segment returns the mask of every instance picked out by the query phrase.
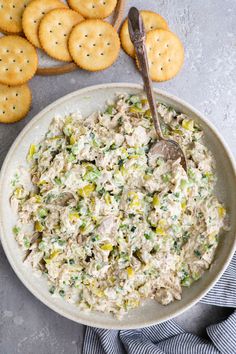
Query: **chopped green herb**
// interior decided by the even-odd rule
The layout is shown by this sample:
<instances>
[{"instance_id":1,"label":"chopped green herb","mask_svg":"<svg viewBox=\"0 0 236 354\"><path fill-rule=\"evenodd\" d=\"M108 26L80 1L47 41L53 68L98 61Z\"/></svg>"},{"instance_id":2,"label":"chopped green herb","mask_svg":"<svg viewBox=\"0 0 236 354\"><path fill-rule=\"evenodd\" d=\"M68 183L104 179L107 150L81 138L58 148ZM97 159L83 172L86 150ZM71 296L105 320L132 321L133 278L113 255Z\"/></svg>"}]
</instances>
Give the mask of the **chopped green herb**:
<instances>
[{"instance_id":1,"label":"chopped green herb","mask_svg":"<svg viewBox=\"0 0 236 354\"><path fill-rule=\"evenodd\" d=\"M118 162L119 169L120 168L123 166L124 162L123 158L122 160L121 158Z\"/></svg>"},{"instance_id":2,"label":"chopped green herb","mask_svg":"<svg viewBox=\"0 0 236 354\"><path fill-rule=\"evenodd\" d=\"M140 103L140 98L138 96L134 95L132 97L131 95L128 101L129 103L133 104Z\"/></svg>"},{"instance_id":3,"label":"chopped green herb","mask_svg":"<svg viewBox=\"0 0 236 354\"><path fill-rule=\"evenodd\" d=\"M183 235L183 242L186 243L188 242L186 241L188 241L190 237L190 233L187 231L185 231Z\"/></svg>"},{"instance_id":4,"label":"chopped green herb","mask_svg":"<svg viewBox=\"0 0 236 354\"><path fill-rule=\"evenodd\" d=\"M64 290L60 290L59 293L61 297L64 297L65 295L65 291Z\"/></svg>"},{"instance_id":5,"label":"chopped green herb","mask_svg":"<svg viewBox=\"0 0 236 354\"><path fill-rule=\"evenodd\" d=\"M23 239L25 248L27 248L27 250L30 246L30 242L25 236Z\"/></svg>"},{"instance_id":6,"label":"chopped green herb","mask_svg":"<svg viewBox=\"0 0 236 354\"><path fill-rule=\"evenodd\" d=\"M72 162L76 160L76 156L72 155L74 154L69 154L69 156L67 158L69 162Z\"/></svg>"},{"instance_id":7,"label":"chopped green herb","mask_svg":"<svg viewBox=\"0 0 236 354\"><path fill-rule=\"evenodd\" d=\"M19 234L20 230L20 228L16 226L14 226L12 230L15 235L17 236Z\"/></svg>"},{"instance_id":8,"label":"chopped green herb","mask_svg":"<svg viewBox=\"0 0 236 354\"><path fill-rule=\"evenodd\" d=\"M128 225L126 224L121 224L119 227L120 230L124 230L128 228Z\"/></svg>"},{"instance_id":9,"label":"chopped green herb","mask_svg":"<svg viewBox=\"0 0 236 354\"><path fill-rule=\"evenodd\" d=\"M168 173L164 174L162 176L163 183L164 182L166 183L170 181L171 175Z\"/></svg>"},{"instance_id":10,"label":"chopped green herb","mask_svg":"<svg viewBox=\"0 0 236 354\"><path fill-rule=\"evenodd\" d=\"M62 246L66 244L66 241L61 239L58 239L57 244L58 242L58 245Z\"/></svg>"},{"instance_id":11,"label":"chopped green herb","mask_svg":"<svg viewBox=\"0 0 236 354\"><path fill-rule=\"evenodd\" d=\"M185 276L181 281L181 285L187 287L189 287L191 284L191 280L189 276L190 275Z\"/></svg>"},{"instance_id":12,"label":"chopped green herb","mask_svg":"<svg viewBox=\"0 0 236 354\"><path fill-rule=\"evenodd\" d=\"M54 294L56 288L54 287L56 286L51 286L51 288L49 290L50 293L53 294Z\"/></svg>"},{"instance_id":13,"label":"chopped green herb","mask_svg":"<svg viewBox=\"0 0 236 354\"><path fill-rule=\"evenodd\" d=\"M54 180L56 184L61 185L62 183L61 179L57 177L55 177Z\"/></svg>"},{"instance_id":14,"label":"chopped green herb","mask_svg":"<svg viewBox=\"0 0 236 354\"><path fill-rule=\"evenodd\" d=\"M45 241L40 241L42 242L39 242L38 246L39 250L43 251L44 250L46 245Z\"/></svg>"},{"instance_id":15,"label":"chopped green herb","mask_svg":"<svg viewBox=\"0 0 236 354\"><path fill-rule=\"evenodd\" d=\"M47 209L41 208L39 209L38 210L38 214L40 218L45 218L48 214L48 213Z\"/></svg>"},{"instance_id":16,"label":"chopped green herb","mask_svg":"<svg viewBox=\"0 0 236 354\"><path fill-rule=\"evenodd\" d=\"M181 245L179 241L180 240L175 240L173 246L174 250L178 253L176 254L180 254L181 249Z\"/></svg>"},{"instance_id":17,"label":"chopped green herb","mask_svg":"<svg viewBox=\"0 0 236 354\"><path fill-rule=\"evenodd\" d=\"M100 238L100 236L98 235L96 235L91 238L92 242L95 242L99 240Z\"/></svg>"},{"instance_id":18,"label":"chopped green herb","mask_svg":"<svg viewBox=\"0 0 236 354\"><path fill-rule=\"evenodd\" d=\"M152 239L151 238L151 235L147 233L144 233L144 237L148 240Z\"/></svg>"},{"instance_id":19,"label":"chopped green herb","mask_svg":"<svg viewBox=\"0 0 236 354\"><path fill-rule=\"evenodd\" d=\"M118 125L121 126L123 122L123 117L119 117L117 123L118 121Z\"/></svg>"},{"instance_id":20,"label":"chopped green herb","mask_svg":"<svg viewBox=\"0 0 236 354\"><path fill-rule=\"evenodd\" d=\"M194 255L199 258L201 258L201 252L198 250L194 250Z\"/></svg>"},{"instance_id":21,"label":"chopped green herb","mask_svg":"<svg viewBox=\"0 0 236 354\"><path fill-rule=\"evenodd\" d=\"M110 146L110 150L115 150L117 147L115 143L114 143Z\"/></svg>"},{"instance_id":22,"label":"chopped green herb","mask_svg":"<svg viewBox=\"0 0 236 354\"><path fill-rule=\"evenodd\" d=\"M114 114L113 113L114 106L113 105L109 105L111 106L108 106L105 112L106 113L110 115Z\"/></svg>"}]
</instances>

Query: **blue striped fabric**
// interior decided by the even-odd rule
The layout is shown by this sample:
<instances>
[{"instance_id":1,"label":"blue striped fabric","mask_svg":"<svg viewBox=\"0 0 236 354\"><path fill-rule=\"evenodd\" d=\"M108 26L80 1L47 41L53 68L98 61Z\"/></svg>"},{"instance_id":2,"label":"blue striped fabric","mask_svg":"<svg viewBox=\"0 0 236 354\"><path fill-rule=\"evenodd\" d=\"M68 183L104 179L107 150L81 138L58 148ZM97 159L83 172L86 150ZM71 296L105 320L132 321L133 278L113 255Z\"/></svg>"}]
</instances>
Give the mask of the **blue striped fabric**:
<instances>
[{"instance_id":1,"label":"blue striped fabric","mask_svg":"<svg viewBox=\"0 0 236 354\"><path fill-rule=\"evenodd\" d=\"M188 333L176 323L172 320L153 326L146 328L134 330L107 330L89 327L86 328L83 349L83 354L179 354L236 354L236 310L225 321L212 325L207 328L208 339L203 339L192 333ZM236 308L236 254L224 274L214 287L201 301L203 303Z\"/></svg>"}]
</instances>

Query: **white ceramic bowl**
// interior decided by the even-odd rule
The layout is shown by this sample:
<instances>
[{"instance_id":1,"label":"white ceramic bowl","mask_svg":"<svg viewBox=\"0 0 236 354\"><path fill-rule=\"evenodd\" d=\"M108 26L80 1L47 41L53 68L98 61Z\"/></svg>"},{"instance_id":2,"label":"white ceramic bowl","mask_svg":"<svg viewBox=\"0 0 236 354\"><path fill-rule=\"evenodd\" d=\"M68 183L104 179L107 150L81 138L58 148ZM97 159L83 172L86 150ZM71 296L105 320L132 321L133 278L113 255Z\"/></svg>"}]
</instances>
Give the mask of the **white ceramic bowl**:
<instances>
[{"instance_id":1,"label":"white ceramic bowl","mask_svg":"<svg viewBox=\"0 0 236 354\"><path fill-rule=\"evenodd\" d=\"M231 225L230 231L224 233L221 238L214 261L211 267L200 280L196 282L188 289L184 289L181 301L176 301L167 306L162 306L153 300L149 300L140 308L133 310L120 321L111 316L100 313L86 313L79 311L77 307L62 300L53 298L48 291L46 280L42 278L36 278L30 267L22 263L22 254L14 238L12 231L16 218L9 205L9 198L11 191L10 180L19 165L26 165L25 159L29 146L33 142L39 142L43 137L52 118L57 114L63 115L78 110L85 116L97 110L103 109L106 101L113 98L118 93L142 93L142 86L131 84L107 84L86 88L72 93L58 100L47 107L32 119L19 135L9 151L2 168L0 179L0 226L2 245L9 261L15 272L24 284L36 297L53 310L66 317L77 322L96 327L109 328L137 328L152 325L170 319L186 310L207 293L223 273L230 261L235 249L235 241L236 219L233 214L236 209L236 171L232 156L216 129L202 115L189 105L177 98L160 90L155 90L156 99L173 107L178 111L185 113L200 123L205 133L205 141L213 153L216 159L218 176L217 193L221 200L225 203L229 213Z\"/></svg>"}]
</instances>

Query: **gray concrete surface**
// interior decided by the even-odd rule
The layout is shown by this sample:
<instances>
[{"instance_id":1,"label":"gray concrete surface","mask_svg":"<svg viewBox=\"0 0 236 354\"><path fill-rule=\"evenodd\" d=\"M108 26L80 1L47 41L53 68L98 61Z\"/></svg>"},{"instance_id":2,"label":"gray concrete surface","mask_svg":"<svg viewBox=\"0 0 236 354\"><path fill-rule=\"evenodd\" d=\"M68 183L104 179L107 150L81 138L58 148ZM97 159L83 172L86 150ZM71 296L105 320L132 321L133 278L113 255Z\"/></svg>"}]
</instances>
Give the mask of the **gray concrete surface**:
<instances>
[{"instance_id":1,"label":"gray concrete surface","mask_svg":"<svg viewBox=\"0 0 236 354\"><path fill-rule=\"evenodd\" d=\"M144 8L160 12L168 21L170 28L179 35L185 45L186 55L184 69L173 81L155 85L182 98L192 104L209 118L220 131L236 156L236 130L234 122L236 118L236 20L236 0L197 0L145 0L127 0L127 8L134 4L140 9ZM0 249L0 354L60 354L67 353L72 354L81 353L84 330L83 326L77 324L58 315L34 298L18 279L11 268L1 248ZM54 100L74 90L94 84L110 82L141 82L140 77L131 59L121 51L120 57L113 67L103 72L91 73L79 70L73 73L55 77L35 77L30 83L33 94L33 106L27 118L19 123L9 126L0 124L0 165L16 136L35 114ZM231 310L198 304L177 319L187 330L204 335L205 326L227 316Z\"/></svg>"}]
</instances>

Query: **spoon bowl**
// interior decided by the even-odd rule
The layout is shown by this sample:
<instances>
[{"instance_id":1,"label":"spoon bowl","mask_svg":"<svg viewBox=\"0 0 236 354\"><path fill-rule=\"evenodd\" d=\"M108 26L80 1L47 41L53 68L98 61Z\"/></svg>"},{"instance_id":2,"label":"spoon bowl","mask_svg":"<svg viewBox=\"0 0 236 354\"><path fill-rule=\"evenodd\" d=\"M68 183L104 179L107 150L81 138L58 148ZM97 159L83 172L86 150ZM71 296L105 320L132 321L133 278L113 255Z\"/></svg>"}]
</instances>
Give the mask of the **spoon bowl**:
<instances>
[{"instance_id":1,"label":"spoon bowl","mask_svg":"<svg viewBox=\"0 0 236 354\"><path fill-rule=\"evenodd\" d=\"M179 144L173 140L167 139L162 139L153 144L153 145L149 151L148 156L150 165L151 163L152 165L152 161L155 160L159 157L163 158L165 160L176 160L180 159L180 162L183 168L187 171L187 166L185 156Z\"/></svg>"}]
</instances>

